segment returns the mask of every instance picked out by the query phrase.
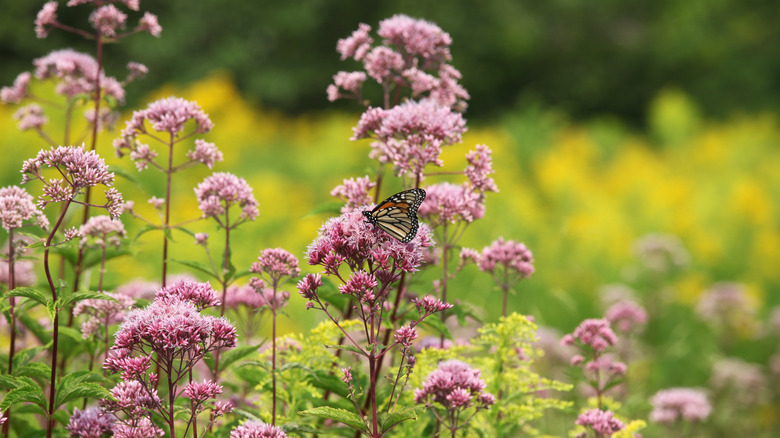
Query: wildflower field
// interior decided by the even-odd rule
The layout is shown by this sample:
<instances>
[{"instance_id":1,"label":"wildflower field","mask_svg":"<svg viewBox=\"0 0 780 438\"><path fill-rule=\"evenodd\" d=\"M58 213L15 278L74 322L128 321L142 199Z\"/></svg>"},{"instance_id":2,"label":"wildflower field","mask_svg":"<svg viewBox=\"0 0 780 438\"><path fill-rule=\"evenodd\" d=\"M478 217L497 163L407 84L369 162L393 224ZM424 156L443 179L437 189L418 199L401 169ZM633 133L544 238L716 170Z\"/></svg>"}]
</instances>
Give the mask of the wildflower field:
<instances>
[{"instance_id":1,"label":"wildflower field","mask_svg":"<svg viewBox=\"0 0 780 438\"><path fill-rule=\"evenodd\" d=\"M59 31L84 37L95 46L91 53L65 48L30 56L30 68L0 90L0 214L1 226L0 419L5 437L312 437L317 436L436 437L773 437L780 433L780 122L772 111L708 117L690 95L675 87L661 88L648 104L642 129L609 115L573 120L562 109L523 104L491 121L469 122L469 100L448 30L422 18L398 14L373 23L354 23L354 32L332 42L332 56L343 60L344 71L322 71L332 82L321 94L339 108L289 115L243 96L231 71L217 70L193 82L171 82L148 94L136 95L132 87L151 73L141 59L127 60L127 71L107 71L102 57L126 40L165 38L165 24L136 1L49 1L29 22L39 39ZM82 13L83 29L65 20Z\"/></svg>"}]
</instances>

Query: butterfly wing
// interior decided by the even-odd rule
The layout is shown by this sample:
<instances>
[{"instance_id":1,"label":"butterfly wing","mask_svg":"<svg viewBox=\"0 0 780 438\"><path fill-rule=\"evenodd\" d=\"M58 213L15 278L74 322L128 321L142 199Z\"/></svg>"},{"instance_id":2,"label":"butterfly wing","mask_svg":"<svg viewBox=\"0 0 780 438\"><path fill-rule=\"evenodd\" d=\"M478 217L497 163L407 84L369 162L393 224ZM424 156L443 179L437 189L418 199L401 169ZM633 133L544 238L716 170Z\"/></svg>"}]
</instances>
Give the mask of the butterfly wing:
<instances>
[{"instance_id":1,"label":"butterfly wing","mask_svg":"<svg viewBox=\"0 0 780 438\"><path fill-rule=\"evenodd\" d=\"M423 189L411 189L396 194L379 203L372 211L364 211L363 213L371 223L383 230L400 241L406 243L412 240L416 235L419 226L416 213L419 207L425 198L426 194Z\"/></svg>"}]
</instances>

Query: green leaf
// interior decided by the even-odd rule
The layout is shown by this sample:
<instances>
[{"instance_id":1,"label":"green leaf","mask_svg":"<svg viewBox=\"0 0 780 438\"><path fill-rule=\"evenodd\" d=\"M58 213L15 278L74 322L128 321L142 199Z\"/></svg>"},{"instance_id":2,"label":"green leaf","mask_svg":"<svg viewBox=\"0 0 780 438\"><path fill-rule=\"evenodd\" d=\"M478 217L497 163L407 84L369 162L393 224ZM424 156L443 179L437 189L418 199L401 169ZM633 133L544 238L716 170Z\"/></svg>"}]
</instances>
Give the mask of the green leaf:
<instances>
[{"instance_id":1,"label":"green leaf","mask_svg":"<svg viewBox=\"0 0 780 438\"><path fill-rule=\"evenodd\" d=\"M417 406L413 407L405 407L391 413L378 413L378 420L380 429L383 433L388 431L403 421L417 419L418 413L424 412L426 408L423 406Z\"/></svg>"},{"instance_id":2,"label":"green leaf","mask_svg":"<svg viewBox=\"0 0 780 438\"><path fill-rule=\"evenodd\" d=\"M55 398L55 408L60 406L70 401L83 398L110 398L110 391L104 387L105 378L95 373L82 371L69 374L62 378L57 387Z\"/></svg>"},{"instance_id":3,"label":"green leaf","mask_svg":"<svg viewBox=\"0 0 780 438\"><path fill-rule=\"evenodd\" d=\"M19 367L15 367L13 370L13 375L20 377L28 377L43 382L47 380L50 376L51 372L50 366L41 362L32 362Z\"/></svg>"},{"instance_id":4,"label":"green leaf","mask_svg":"<svg viewBox=\"0 0 780 438\"><path fill-rule=\"evenodd\" d=\"M210 276L216 280L220 280L219 276L212 271L210 267L200 262L188 260L170 259L171 262L175 262L191 268Z\"/></svg>"},{"instance_id":5,"label":"green leaf","mask_svg":"<svg viewBox=\"0 0 780 438\"><path fill-rule=\"evenodd\" d=\"M10 291L7 295L7 297L22 297L30 299L37 302L45 307L51 300L51 296L48 294L36 289L28 287L20 287Z\"/></svg>"},{"instance_id":6,"label":"green leaf","mask_svg":"<svg viewBox=\"0 0 780 438\"><path fill-rule=\"evenodd\" d=\"M113 166L109 166L109 172L112 172L118 175L132 183L137 187L141 188L142 187L139 181L136 177L137 176L124 168Z\"/></svg>"},{"instance_id":7,"label":"green leaf","mask_svg":"<svg viewBox=\"0 0 780 438\"><path fill-rule=\"evenodd\" d=\"M353 345L341 344L343 345L325 345L326 348L331 348L352 352L361 356L366 356L365 352L359 348Z\"/></svg>"},{"instance_id":8,"label":"green leaf","mask_svg":"<svg viewBox=\"0 0 780 438\"><path fill-rule=\"evenodd\" d=\"M313 378L312 385L316 387L334 393L346 399L349 395L349 390L346 384L338 377L332 373L320 370L316 370L310 374Z\"/></svg>"},{"instance_id":9,"label":"green leaf","mask_svg":"<svg viewBox=\"0 0 780 438\"><path fill-rule=\"evenodd\" d=\"M220 362L220 368L225 369L229 368L232 364L239 360L243 359L252 355L257 352L258 346L249 345L245 346L240 346L230 350L223 352Z\"/></svg>"},{"instance_id":10,"label":"green leaf","mask_svg":"<svg viewBox=\"0 0 780 438\"><path fill-rule=\"evenodd\" d=\"M87 268L95 266L101 263L103 259L102 251L87 251L82 261L82 267ZM113 246L107 248L105 258L106 261L124 256L131 255L132 251L127 248L127 241L122 242L123 248L117 248Z\"/></svg>"},{"instance_id":11,"label":"green leaf","mask_svg":"<svg viewBox=\"0 0 780 438\"><path fill-rule=\"evenodd\" d=\"M478 322L483 323L483 319L480 315L478 309L469 303L461 301L458 305L448 310L456 315L459 325L464 326L467 324L467 317L475 320Z\"/></svg>"},{"instance_id":12,"label":"green leaf","mask_svg":"<svg viewBox=\"0 0 780 438\"><path fill-rule=\"evenodd\" d=\"M37 385L25 385L10 391L5 397L0 405L0 410L6 411L9 406L20 403L24 403L28 402L36 404L45 410L47 405L47 402L42 389Z\"/></svg>"},{"instance_id":13,"label":"green leaf","mask_svg":"<svg viewBox=\"0 0 780 438\"><path fill-rule=\"evenodd\" d=\"M76 291L78 292L61 297L60 302L59 308L62 309L75 302L76 302L88 299L100 299L104 300L117 301L116 299L102 292L88 291Z\"/></svg>"},{"instance_id":14,"label":"green leaf","mask_svg":"<svg viewBox=\"0 0 780 438\"><path fill-rule=\"evenodd\" d=\"M441 319L434 315L432 315L421 322L420 324L428 329L433 331L443 336L448 339L453 339L453 338L448 328L441 320Z\"/></svg>"},{"instance_id":15,"label":"green leaf","mask_svg":"<svg viewBox=\"0 0 780 438\"><path fill-rule=\"evenodd\" d=\"M48 349L43 346L36 346L15 352L13 361L14 369L19 368L29 363L37 356L42 352L46 351Z\"/></svg>"},{"instance_id":16,"label":"green leaf","mask_svg":"<svg viewBox=\"0 0 780 438\"><path fill-rule=\"evenodd\" d=\"M362 433L368 434L368 430L362 418L354 413L343 409L339 409L326 406L321 406L297 412L301 415L309 415L336 421L346 425Z\"/></svg>"}]
</instances>

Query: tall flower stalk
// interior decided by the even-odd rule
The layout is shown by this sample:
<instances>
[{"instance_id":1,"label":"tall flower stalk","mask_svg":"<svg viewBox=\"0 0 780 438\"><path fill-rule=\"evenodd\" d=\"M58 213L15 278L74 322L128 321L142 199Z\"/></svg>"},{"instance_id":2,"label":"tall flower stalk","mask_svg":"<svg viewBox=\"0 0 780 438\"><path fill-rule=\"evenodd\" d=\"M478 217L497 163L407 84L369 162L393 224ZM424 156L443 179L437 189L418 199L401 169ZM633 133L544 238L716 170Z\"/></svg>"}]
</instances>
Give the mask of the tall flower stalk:
<instances>
[{"instance_id":1,"label":"tall flower stalk","mask_svg":"<svg viewBox=\"0 0 780 438\"><path fill-rule=\"evenodd\" d=\"M211 168L215 162L222 160L222 154L213 143L209 143L201 139L196 139L194 148L187 152L188 161L174 165L174 146L197 134L204 134L211 130L213 123L197 104L180 98L171 97L152 102L146 109L134 112L132 118L128 121L119 138L113 142L118 157L129 154L140 172L150 166L166 175L166 180L163 217L160 225L155 224L131 211L134 216L144 221L152 227L163 230L162 267L162 285L166 286L168 267L168 253L171 225L172 180L175 173L200 163ZM167 155L160 164L157 160L158 153L147 144L141 142L138 138L148 138L162 145ZM185 125L191 120L195 123L191 131L185 133ZM153 131L148 130L148 124Z\"/></svg>"},{"instance_id":2,"label":"tall flower stalk","mask_svg":"<svg viewBox=\"0 0 780 438\"><path fill-rule=\"evenodd\" d=\"M287 304L290 294L286 292L279 291L279 287L287 281L300 275L299 263L296 257L282 248L270 248L262 251L257 261L250 267L250 272L260 275L257 277L253 277L250 284L263 298L264 305L268 307L272 315L272 367L271 371L272 379L272 425L276 425L277 399L276 351L277 345L277 312ZM265 290L263 279L270 284L270 291Z\"/></svg>"},{"instance_id":3,"label":"tall flower stalk","mask_svg":"<svg viewBox=\"0 0 780 438\"><path fill-rule=\"evenodd\" d=\"M108 172L107 164L93 151L86 152L83 147L59 147L40 151L36 157L25 161L22 168L23 184L38 179L43 185L43 195L39 197L38 206L42 209L51 203L61 206L59 215L44 243L44 268L51 295L52 303L57 303L59 287L55 284L50 265L50 254L55 236L60 228L71 204L103 208L107 209L111 218L117 219L123 210L122 195L112 187L105 191L105 204L97 205L77 200L77 196L84 193L87 188L98 185L112 186L114 182L114 174ZM55 420L54 416L59 324L59 310L56 306L53 317L51 367L48 408L47 438L51 436ZM41 173L44 168L54 169L60 178L45 178ZM77 231L72 229L64 232L64 242L77 236Z\"/></svg>"},{"instance_id":4,"label":"tall flower stalk","mask_svg":"<svg viewBox=\"0 0 780 438\"><path fill-rule=\"evenodd\" d=\"M345 371L344 381L350 386L351 399L356 411L353 418L361 427L349 424L360 432L376 438L382 436L391 425L383 425L384 430L380 429L380 410L377 398L377 387L381 382L378 365L383 358L398 345L402 352L399 368L407 369L406 373L398 372L393 379L393 397L399 397L404 384L400 380L408 376L414 361L411 355L412 341L417 337L416 326L430 315L445 310L453 306L428 296L411 301L418 311L417 317L410 317L407 326L396 328L386 315L390 306L389 295L403 275L417 271L424 258L424 248L431 247L430 230L422 224L416 237L410 243L403 243L365 222L361 209L356 209L329 220L320 230L318 236L310 246L308 252L308 264L322 266L325 275L340 283L338 290L350 298L353 313L362 324L362 331L358 334L346 332L341 325L341 316L332 312L319 290L323 282L320 274L310 274L298 283L299 293L308 301L307 308L320 310L341 330L349 345L343 346L365 361L368 368L368 387L365 391L368 411L364 416L350 379ZM339 416L326 409L317 409L304 412L338 420ZM386 345L382 344L383 333L386 329L395 332L395 341ZM390 400L385 413L394 412L395 400Z\"/></svg>"}]
</instances>

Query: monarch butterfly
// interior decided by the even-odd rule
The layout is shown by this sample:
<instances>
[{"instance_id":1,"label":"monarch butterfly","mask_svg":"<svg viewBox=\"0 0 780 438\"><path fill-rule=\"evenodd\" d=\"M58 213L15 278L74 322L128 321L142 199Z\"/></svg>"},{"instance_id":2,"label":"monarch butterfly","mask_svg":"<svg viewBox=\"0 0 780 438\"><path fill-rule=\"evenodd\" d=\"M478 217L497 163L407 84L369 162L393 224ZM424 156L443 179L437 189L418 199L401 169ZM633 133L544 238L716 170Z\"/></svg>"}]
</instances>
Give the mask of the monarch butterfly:
<instances>
[{"instance_id":1,"label":"monarch butterfly","mask_svg":"<svg viewBox=\"0 0 780 438\"><path fill-rule=\"evenodd\" d=\"M410 242L416 235L418 228L418 221L416 213L426 196L426 192L422 189L410 189L393 195L381 202L371 211L366 210L362 212L371 224L378 227L400 241L404 243Z\"/></svg>"}]
</instances>

